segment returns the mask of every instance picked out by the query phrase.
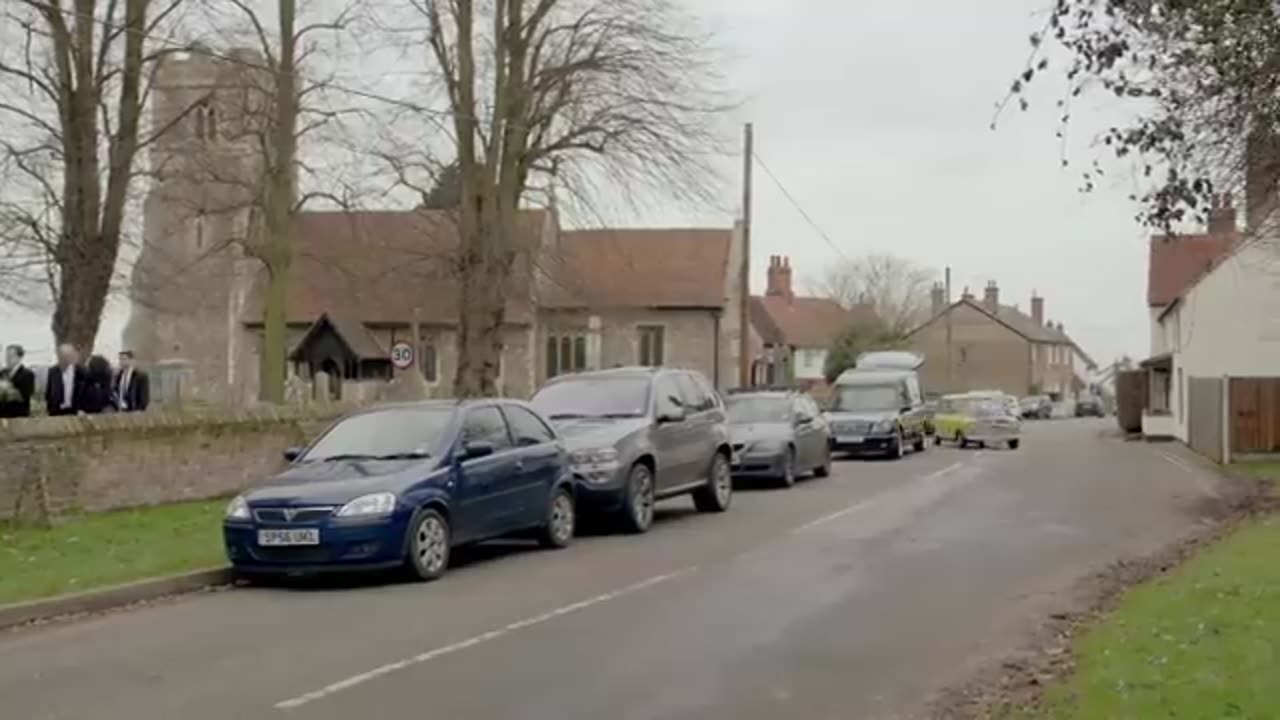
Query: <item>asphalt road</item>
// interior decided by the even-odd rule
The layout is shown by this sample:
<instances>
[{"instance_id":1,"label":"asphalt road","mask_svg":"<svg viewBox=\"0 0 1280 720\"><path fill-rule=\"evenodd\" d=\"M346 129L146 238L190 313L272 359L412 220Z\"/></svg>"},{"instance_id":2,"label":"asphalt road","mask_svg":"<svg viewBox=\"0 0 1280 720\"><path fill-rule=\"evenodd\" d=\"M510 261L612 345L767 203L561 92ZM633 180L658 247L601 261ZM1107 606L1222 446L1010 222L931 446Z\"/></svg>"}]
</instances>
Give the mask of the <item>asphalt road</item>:
<instances>
[{"instance_id":1,"label":"asphalt road","mask_svg":"<svg viewBox=\"0 0 1280 720\"><path fill-rule=\"evenodd\" d=\"M981 663L1018 647L1022 637L1073 580L1126 553L1143 551L1171 538L1192 522L1190 510L1211 486L1192 466L1170 460L1166 449L1104 437L1114 421L1066 420L1029 424L1019 451L935 449L897 461L840 461L831 479L805 480L790 491L742 490L726 515L698 515L685 500L670 503L649 535L586 537L564 552L541 551L517 543L482 546L435 584L386 583L248 589L192 596L136 610L0 636L0 716L7 720L50 719L100 720L415 717L475 720L639 720L920 717L929 693Z\"/></svg>"}]
</instances>

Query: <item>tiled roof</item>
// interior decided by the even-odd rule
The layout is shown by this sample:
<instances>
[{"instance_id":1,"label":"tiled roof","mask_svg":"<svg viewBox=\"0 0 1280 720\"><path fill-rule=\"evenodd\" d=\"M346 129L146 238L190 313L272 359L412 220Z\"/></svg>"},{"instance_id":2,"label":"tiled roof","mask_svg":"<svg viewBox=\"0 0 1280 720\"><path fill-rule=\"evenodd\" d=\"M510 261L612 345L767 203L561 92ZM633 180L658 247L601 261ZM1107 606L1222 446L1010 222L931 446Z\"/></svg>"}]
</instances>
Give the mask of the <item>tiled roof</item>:
<instances>
[{"instance_id":1,"label":"tiled roof","mask_svg":"<svg viewBox=\"0 0 1280 720\"><path fill-rule=\"evenodd\" d=\"M767 295L751 297L750 310L752 323L763 341L768 344L801 347L828 347L854 322L861 319L874 319L874 312L869 306L860 305L851 310L845 308L835 301L826 298Z\"/></svg>"},{"instance_id":2,"label":"tiled roof","mask_svg":"<svg viewBox=\"0 0 1280 720\"><path fill-rule=\"evenodd\" d=\"M420 322L454 324L457 318L457 287L451 269L459 239L452 211L302 212L298 218L294 261L289 283L286 314L290 324L310 324L326 313L336 313L356 323L411 323L418 308ZM547 218L544 211L521 211L519 240L534 243ZM259 281L242 317L248 322L261 322L264 280ZM508 322L529 322L528 304L510 301L507 310ZM514 285L527 287L528 275L517 271Z\"/></svg>"},{"instance_id":3,"label":"tiled roof","mask_svg":"<svg viewBox=\"0 0 1280 720\"><path fill-rule=\"evenodd\" d=\"M356 357L361 359L386 358L387 352L362 323L344 317L340 314L325 313L315 322L289 352L290 357L296 356L315 334L327 324L341 338Z\"/></svg>"},{"instance_id":4,"label":"tiled roof","mask_svg":"<svg viewBox=\"0 0 1280 720\"><path fill-rule=\"evenodd\" d=\"M1151 237L1150 244L1147 300L1150 307L1162 307L1171 303L1187 291L1214 262L1230 250L1239 240L1239 233L1218 233Z\"/></svg>"},{"instance_id":5,"label":"tiled roof","mask_svg":"<svg viewBox=\"0 0 1280 720\"><path fill-rule=\"evenodd\" d=\"M594 229L565 231L560 234L558 252L543 260L543 269L552 281L542 304L552 308L630 308L653 307L719 308L725 304L728 267L733 231L729 229Z\"/></svg>"}]
</instances>

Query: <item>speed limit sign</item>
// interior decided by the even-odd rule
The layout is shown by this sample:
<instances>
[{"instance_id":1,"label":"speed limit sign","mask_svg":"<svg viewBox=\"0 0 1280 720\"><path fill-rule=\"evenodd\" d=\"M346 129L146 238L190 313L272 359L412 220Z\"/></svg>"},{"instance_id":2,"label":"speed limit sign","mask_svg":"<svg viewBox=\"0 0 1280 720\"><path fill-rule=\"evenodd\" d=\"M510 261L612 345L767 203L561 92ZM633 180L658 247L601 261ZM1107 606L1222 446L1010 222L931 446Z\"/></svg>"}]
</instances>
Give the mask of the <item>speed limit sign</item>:
<instances>
[{"instance_id":1,"label":"speed limit sign","mask_svg":"<svg viewBox=\"0 0 1280 720\"><path fill-rule=\"evenodd\" d=\"M395 368L402 370L410 368L414 362L414 348L410 343L403 341L399 341L392 345L390 352L390 358L392 363Z\"/></svg>"}]
</instances>

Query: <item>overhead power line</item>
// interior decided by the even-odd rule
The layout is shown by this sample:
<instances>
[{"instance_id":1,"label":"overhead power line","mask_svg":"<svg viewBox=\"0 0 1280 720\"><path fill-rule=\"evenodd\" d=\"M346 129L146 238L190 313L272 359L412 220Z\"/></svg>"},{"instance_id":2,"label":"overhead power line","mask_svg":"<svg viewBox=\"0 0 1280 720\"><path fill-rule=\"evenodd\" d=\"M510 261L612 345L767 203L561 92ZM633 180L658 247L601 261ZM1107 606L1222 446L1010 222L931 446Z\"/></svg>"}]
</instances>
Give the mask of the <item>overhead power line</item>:
<instances>
[{"instance_id":1,"label":"overhead power line","mask_svg":"<svg viewBox=\"0 0 1280 720\"><path fill-rule=\"evenodd\" d=\"M753 152L755 161L789 202L811 227L826 243L834 251L847 261L851 259L832 239L801 205L796 198L773 172L760 156L758 152Z\"/></svg>"}]
</instances>

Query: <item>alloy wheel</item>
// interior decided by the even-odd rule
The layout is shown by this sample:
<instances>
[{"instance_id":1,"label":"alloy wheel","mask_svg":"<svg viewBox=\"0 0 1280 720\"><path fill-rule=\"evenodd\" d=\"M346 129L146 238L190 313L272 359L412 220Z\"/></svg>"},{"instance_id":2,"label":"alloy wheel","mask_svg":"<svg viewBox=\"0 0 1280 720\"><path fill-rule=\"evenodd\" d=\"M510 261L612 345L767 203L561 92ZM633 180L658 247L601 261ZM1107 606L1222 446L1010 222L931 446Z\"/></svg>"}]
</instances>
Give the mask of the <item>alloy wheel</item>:
<instances>
[{"instance_id":1,"label":"alloy wheel","mask_svg":"<svg viewBox=\"0 0 1280 720\"><path fill-rule=\"evenodd\" d=\"M713 463L713 487L717 501L722 507L729 504L732 491L732 478L729 463L718 453Z\"/></svg>"},{"instance_id":2,"label":"alloy wheel","mask_svg":"<svg viewBox=\"0 0 1280 720\"><path fill-rule=\"evenodd\" d=\"M652 477L647 468L640 466L632 473L631 490L631 504L636 524L640 528L648 528L652 522L654 510L654 498Z\"/></svg>"},{"instance_id":3,"label":"alloy wheel","mask_svg":"<svg viewBox=\"0 0 1280 720\"><path fill-rule=\"evenodd\" d=\"M426 574L434 575L443 571L448 559L448 546L447 533L443 521L434 514L428 514L420 521L416 530L415 541L415 551L417 555L417 562Z\"/></svg>"},{"instance_id":4,"label":"alloy wheel","mask_svg":"<svg viewBox=\"0 0 1280 720\"><path fill-rule=\"evenodd\" d=\"M552 503L550 523L550 530L554 540L558 543L565 544L574 536L576 518L573 502L567 493L560 491L556 496Z\"/></svg>"}]
</instances>

